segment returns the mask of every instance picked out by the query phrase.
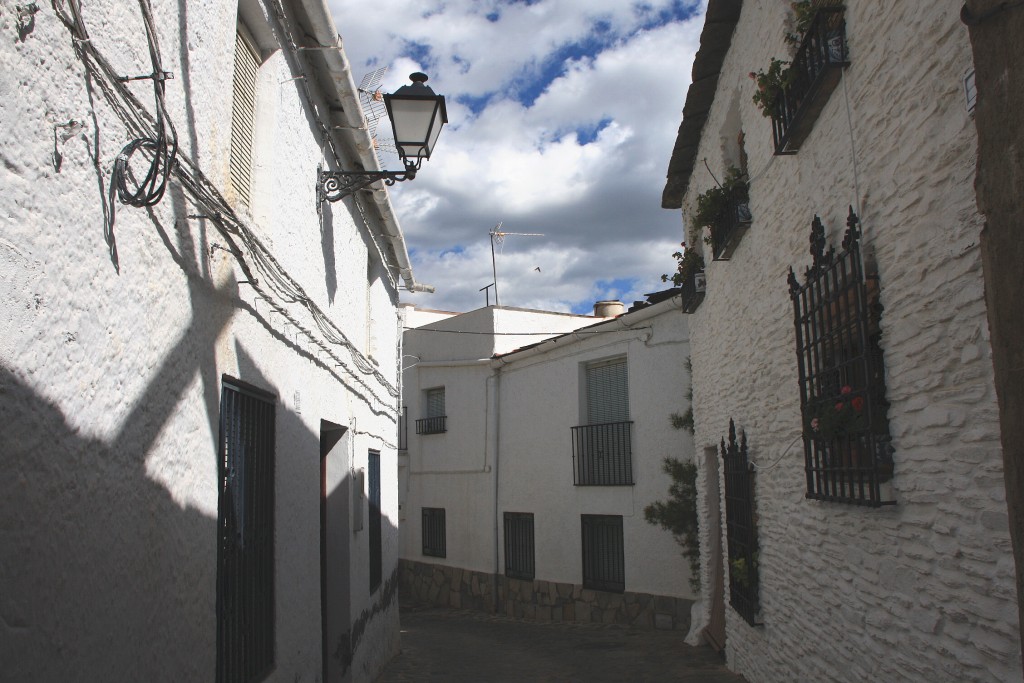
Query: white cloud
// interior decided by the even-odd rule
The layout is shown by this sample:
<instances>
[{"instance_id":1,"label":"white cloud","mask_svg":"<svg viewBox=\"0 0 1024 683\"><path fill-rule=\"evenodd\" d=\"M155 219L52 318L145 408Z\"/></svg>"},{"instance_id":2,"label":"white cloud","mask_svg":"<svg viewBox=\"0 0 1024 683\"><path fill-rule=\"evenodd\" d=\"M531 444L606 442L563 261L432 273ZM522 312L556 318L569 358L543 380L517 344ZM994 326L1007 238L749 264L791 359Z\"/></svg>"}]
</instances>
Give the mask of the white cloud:
<instances>
[{"instance_id":1,"label":"white cloud","mask_svg":"<svg viewBox=\"0 0 1024 683\"><path fill-rule=\"evenodd\" d=\"M659 276L673 269L671 255L683 233L679 214L659 208L661 195L704 14L688 20L659 24L650 18L681 3L661 0L638 4L614 0L515 2L456 0L422 2L383 0L370 7L352 0L329 0L357 79L380 64L392 66L382 88L388 92L405 83L408 72L424 69L431 77L429 85L447 98L450 124L441 135L434 157L426 163L415 180L391 187L392 198L411 251L416 279L437 286L437 295L403 295L403 299L434 308L466 310L484 305L484 294L476 290L492 281L488 231L500 221L512 232L544 232L545 238L510 238L497 260L502 304L563 310L587 307L595 300L619 295L625 302L664 287ZM550 65L567 45L586 45L552 69ZM538 92L535 79L545 70L554 78ZM482 111L470 102L483 96L491 97ZM535 99L517 96L524 86L536 95ZM615 284L634 283L616 290Z\"/></svg>"}]
</instances>

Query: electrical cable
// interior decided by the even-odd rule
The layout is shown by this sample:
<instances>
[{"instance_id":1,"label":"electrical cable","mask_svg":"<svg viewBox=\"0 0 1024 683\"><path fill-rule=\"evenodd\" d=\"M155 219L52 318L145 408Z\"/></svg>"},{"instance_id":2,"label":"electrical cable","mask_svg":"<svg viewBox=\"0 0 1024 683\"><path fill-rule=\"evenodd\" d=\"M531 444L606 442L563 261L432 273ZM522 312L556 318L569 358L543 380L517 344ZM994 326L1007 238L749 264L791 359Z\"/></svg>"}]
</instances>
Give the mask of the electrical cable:
<instances>
[{"instance_id":1,"label":"electrical cable","mask_svg":"<svg viewBox=\"0 0 1024 683\"><path fill-rule=\"evenodd\" d=\"M155 119L124 84L128 80L120 76L94 46L83 21L76 0L69 0L66 12L63 0L52 0L54 11L71 33L76 53L114 111L137 139L123 150L119 158L130 148L132 153L139 150L154 156L150 171L135 192L128 191L125 196L138 198L139 206L151 206L159 201L165 191L168 178L172 173L199 209L228 243L230 251L254 290L277 313L310 339L341 367L381 405L391 407L391 402L382 399L358 374L373 376L394 400L398 398L398 390L356 347L347 336L312 300L233 210L211 181L186 157L177 158L176 135L163 107L163 80L155 77L161 65L148 0L140 0L146 22L154 68L155 96L157 100L157 115ZM285 302L301 305L310 315L314 324L329 343L344 347L348 352L355 370L313 337L309 329L271 298L271 294ZM115 253L111 221L105 227L111 252ZM130 172L125 159L118 185ZM395 419L391 411L378 413ZM248 251L249 264L239 243Z\"/></svg>"}]
</instances>

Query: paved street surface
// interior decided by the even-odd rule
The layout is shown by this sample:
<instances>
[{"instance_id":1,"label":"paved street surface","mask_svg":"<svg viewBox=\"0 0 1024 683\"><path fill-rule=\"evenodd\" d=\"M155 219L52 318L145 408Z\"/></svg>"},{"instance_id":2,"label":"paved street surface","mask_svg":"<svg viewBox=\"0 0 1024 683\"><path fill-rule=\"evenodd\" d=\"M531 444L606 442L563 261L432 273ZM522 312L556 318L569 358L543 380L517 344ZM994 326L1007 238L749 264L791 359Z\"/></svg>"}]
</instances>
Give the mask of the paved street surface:
<instances>
[{"instance_id":1,"label":"paved street surface","mask_svg":"<svg viewBox=\"0 0 1024 683\"><path fill-rule=\"evenodd\" d=\"M721 657L708 647L695 648L684 644L681 632L640 630L622 626L556 623L540 624L475 612L435 608L410 608L403 606L401 616L402 652L389 665L376 683L404 683L422 681L443 681L455 683L598 682L645 682L678 681L689 683L746 683L742 676L728 672Z\"/></svg>"}]
</instances>

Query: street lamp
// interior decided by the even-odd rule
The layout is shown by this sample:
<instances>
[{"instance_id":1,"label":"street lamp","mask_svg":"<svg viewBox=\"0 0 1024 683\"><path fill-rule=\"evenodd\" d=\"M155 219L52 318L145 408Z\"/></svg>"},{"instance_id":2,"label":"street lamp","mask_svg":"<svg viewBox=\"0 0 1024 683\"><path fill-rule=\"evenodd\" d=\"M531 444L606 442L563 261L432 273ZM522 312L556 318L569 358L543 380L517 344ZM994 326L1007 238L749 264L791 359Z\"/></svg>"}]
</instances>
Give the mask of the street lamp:
<instances>
[{"instance_id":1,"label":"street lamp","mask_svg":"<svg viewBox=\"0 0 1024 683\"><path fill-rule=\"evenodd\" d=\"M318 197L320 201L326 200L335 202L375 182L383 180L387 186L414 178L424 159L429 159L441 130L447 119L444 96L437 95L425 83L428 79L426 74L417 72L410 75L411 85L402 86L394 94L384 95L384 101L393 130L396 148L404 166L404 171L321 171L318 180Z\"/></svg>"}]
</instances>

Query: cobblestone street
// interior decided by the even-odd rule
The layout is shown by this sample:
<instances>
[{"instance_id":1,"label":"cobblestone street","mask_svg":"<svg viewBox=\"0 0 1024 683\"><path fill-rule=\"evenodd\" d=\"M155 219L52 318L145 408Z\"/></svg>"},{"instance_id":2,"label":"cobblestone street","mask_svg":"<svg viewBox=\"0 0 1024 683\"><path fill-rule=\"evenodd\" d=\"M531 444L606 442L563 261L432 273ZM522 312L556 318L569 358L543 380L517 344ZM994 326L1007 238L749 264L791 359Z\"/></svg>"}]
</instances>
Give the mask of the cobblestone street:
<instances>
[{"instance_id":1,"label":"cobblestone street","mask_svg":"<svg viewBox=\"0 0 1024 683\"><path fill-rule=\"evenodd\" d=\"M538 681L634 682L679 681L691 683L744 683L746 679L727 670L721 657L708 647L694 648L683 643L684 634L674 631L643 630L615 625L526 622L477 612L435 608L409 608L403 606L401 617L402 650L378 679L376 683L402 683L420 681L511 683Z\"/></svg>"}]
</instances>

